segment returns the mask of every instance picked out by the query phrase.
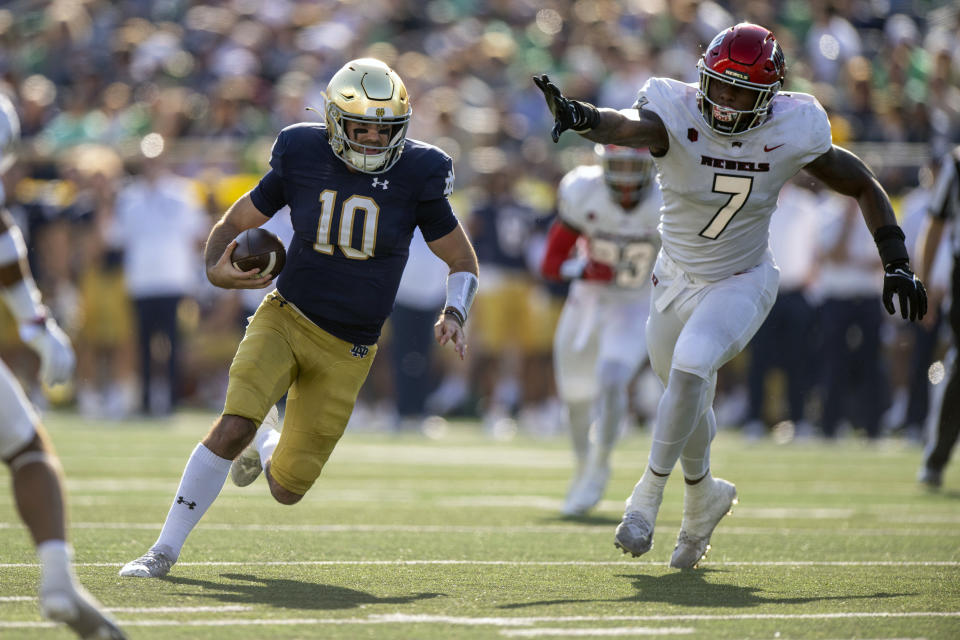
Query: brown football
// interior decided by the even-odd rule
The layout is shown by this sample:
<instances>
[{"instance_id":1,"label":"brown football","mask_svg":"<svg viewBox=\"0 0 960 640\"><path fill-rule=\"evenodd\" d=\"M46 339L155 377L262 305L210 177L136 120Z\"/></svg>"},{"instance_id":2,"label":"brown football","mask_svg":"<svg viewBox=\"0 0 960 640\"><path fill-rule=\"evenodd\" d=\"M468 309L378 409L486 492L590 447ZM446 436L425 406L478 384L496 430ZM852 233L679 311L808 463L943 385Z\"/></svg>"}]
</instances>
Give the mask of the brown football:
<instances>
[{"instance_id":1,"label":"brown football","mask_svg":"<svg viewBox=\"0 0 960 640\"><path fill-rule=\"evenodd\" d=\"M286 251L282 241L274 234L261 228L251 228L240 233L236 238L237 245L230 256L233 266L242 271L248 271L255 268L260 270L261 276L269 273L272 277L276 277L284 267Z\"/></svg>"}]
</instances>

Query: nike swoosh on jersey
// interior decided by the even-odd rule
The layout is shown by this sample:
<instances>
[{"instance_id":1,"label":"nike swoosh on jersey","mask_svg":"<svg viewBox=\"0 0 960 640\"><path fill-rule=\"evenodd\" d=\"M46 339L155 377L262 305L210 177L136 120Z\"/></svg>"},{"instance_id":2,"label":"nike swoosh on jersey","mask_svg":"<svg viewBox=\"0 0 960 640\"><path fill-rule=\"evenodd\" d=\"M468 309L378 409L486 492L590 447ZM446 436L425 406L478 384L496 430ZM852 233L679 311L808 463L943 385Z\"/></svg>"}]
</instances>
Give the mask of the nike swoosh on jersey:
<instances>
[{"instance_id":1,"label":"nike swoosh on jersey","mask_svg":"<svg viewBox=\"0 0 960 640\"><path fill-rule=\"evenodd\" d=\"M786 143L781 143L781 144L771 147L764 145L764 150L765 152L769 152L778 148L784 145Z\"/></svg>"}]
</instances>

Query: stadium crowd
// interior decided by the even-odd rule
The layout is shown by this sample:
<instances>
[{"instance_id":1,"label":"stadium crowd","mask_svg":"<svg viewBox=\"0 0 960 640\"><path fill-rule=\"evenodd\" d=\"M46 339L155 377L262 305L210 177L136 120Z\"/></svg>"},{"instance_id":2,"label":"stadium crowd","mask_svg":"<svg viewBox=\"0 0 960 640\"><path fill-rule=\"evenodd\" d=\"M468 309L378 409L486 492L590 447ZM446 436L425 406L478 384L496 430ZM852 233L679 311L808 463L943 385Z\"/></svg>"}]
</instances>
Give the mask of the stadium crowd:
<instances>
[{"instance_id":1,"label":"stadium crowd","mask_svg":"<svg viewBox=\"0 0 960 640\"><path fill-rule=\"evenodd\" d=\"M0 7L0 81L21 112L23 144L19 162L4 178L8 205L28 237L34 274L48 304L78 346L76 387L55 399L93 417L120 419L138 413L163 416L180 404L221 408L227 369L252 303L239 292L215 289L203 277L201 242L228 204L254 186L266 167L271 142L282 127L304 120L320 120L324 83L348 59L371 55L392 65L404 79L415 108L409 136L438 145L454 158L458 185L453 200L475 243L481 266L481 288L471 323L471 352L465 363L412 345L399 323L389 330L353 421L359 426L419 427L426 415L481 415L493 435L508 434L519 426L550 434L561 424L551 373L552 335L565 289L542 282L536 271L560 176L577 164L593 162L592 145L568 135L555 147L547 135L553 120L530 76L549 70L569 95L607 106L629 107L646 79L659 74L695 82L697 58L713 34L741 19L763 24L775 32L787 55L787 89L814 93L829 112L835 141L860 151L891 195L912 250L937 161L960 135L960 8L945 2L892 0L883 4L849 0L715 2L690 0L339 0L235 0L220 3L183 0L23 0ZM791 184L773 226L774 252L784 272L780 304L790 304L721 379L720 424L739 425L758 436L788 417L796 431L836 436L848 422L873 438L898 428L916 436L927 414L927 368L944 355L935 313L923 327L903 326L882 313L879 298L882 269L865 228L847 223L859 215L854 204L799 180ZM13 322L0 321L0 352L26 383L36 363L18 341ZM442 301L444 272L438 271L433 300L421 280L400 304L426 310ZM636 385L635 414L644 421L655 406L656 384L644 373ZM397 413L394 398L409 399L411 383L433 391ZM928 283L934 301L947 286L946 274Z\"/></svg>"}]
</instances>

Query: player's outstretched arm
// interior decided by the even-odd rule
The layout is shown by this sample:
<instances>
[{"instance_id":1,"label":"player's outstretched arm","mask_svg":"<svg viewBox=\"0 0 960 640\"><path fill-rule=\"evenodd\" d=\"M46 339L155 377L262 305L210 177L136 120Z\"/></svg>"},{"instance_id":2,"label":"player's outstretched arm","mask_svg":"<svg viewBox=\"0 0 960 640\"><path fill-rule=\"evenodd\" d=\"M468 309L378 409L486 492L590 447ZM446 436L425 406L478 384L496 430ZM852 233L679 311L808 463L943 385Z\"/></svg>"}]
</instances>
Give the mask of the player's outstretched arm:
<instances>
[{"instance_id":1,"label":"player's outstretched arm","mask_svg":"<svg viewBox=\"0 0 960 640\"><path fill-rule=\"evenodd\" d=\"M439 344L444 345L451 341L461 360L465 355L467 347L464 325L477 290L479 269L475 252L462 226L458 225L454 230L438 239L428 242L430 249L450 267L447 283L447 295L444 307L434 326L435 338Z\"/></svg>"},{"instance_id":2,"label":"player's outstretched arm","mask_svg":"<svg viewBox=\"0 0 960 640\"><path fill-rule=\"evenodd\" d=\"M561 134L567 130L572 130L593 141L608 144L632 147L646 147L655 153L665 153L670 145L666 129L659 117L654 113L640 109L640 119L631 118L616 110L605 108L598 108L589 103L570 99L564 96L556 85L544 74L533 78L535 84L542 92L555 121L551 136L554 142L558 142Z\"/></svg>"},{"instance_id":3,"label":"player's outstretched arm","mask_svg":"<svg viewBox=\"0 0 960 640\"><path fill-rule=\"evenodd\" d=\"M212 228L205 247L204 256L208 280L217 287L232 289L253 289L266 287L273 279L269 276L258 277L259 269L252 269L248 271L240 271L234 267L230 258L236 243L234 239L241 232L250 228L259 227L270 219L258 210L247 193L238 199Z\"/></svg>"},{"instance_id":4,"label":"player's outstretched arm","mask_svg":"<svg viewBox=\"0 0 960 640\"><path fill-rule=\"evenodd\" d=\"M893 299L896 294L902 317L911 321L922 319L927 309L927 298L924 286L910 268L909 257L905 244L905 235L898 225L888 196L873 173L862 160L848 150L835 146L805 167L808 172L839 193L855 198L859 205L864 219L876 242L885 271L883 290L883 303L888 313L895 314Z\"/></svg>"}]
</instances>

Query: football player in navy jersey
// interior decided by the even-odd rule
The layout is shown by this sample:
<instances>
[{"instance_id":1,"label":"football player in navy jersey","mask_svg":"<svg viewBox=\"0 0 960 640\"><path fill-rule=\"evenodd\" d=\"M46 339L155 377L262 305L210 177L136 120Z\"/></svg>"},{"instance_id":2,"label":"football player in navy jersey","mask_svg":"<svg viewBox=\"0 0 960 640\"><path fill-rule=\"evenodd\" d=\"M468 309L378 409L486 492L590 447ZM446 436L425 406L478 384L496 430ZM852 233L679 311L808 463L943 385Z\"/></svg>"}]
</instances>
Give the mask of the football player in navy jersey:
<instances>
[{"instance_id":1,"label":"football player in navy jersey","mask_svg":"<svg viewBox=\"0 0 960 640\"><path fill-rule=\"evenodd\" d=\"M272 494L279 503L296 504L313 484L345 428L376 351L381 328L393 306L414 229L418 226L432 251L450 266L445 307L435 324L435 337L440 344L451 342L462 359L467 348L463 327L477 288L477 258L448 201L455 180L451 158L435 146L405 138L412 111L405 86L397 74L379 60L367 58L350 61L335 74L327 86L325 124L301 123L282 130L273 147L269 171L256 187L236 201L211 231L205 253L209 281L222 288L263 288L271 283L270 277L234 268L230 259L237 233L263 224L280 208L289 204L294 234L275 292L269 293L251 320L231 366L224 412L190 457L158 540L145 555L123 566L120 576L161 577L176 561L186 537L215 499L229 473L240 487L249 484L264 470ZM274 404L288 392L284 431L280 432Z\"/></svg>"}]
</instances>

